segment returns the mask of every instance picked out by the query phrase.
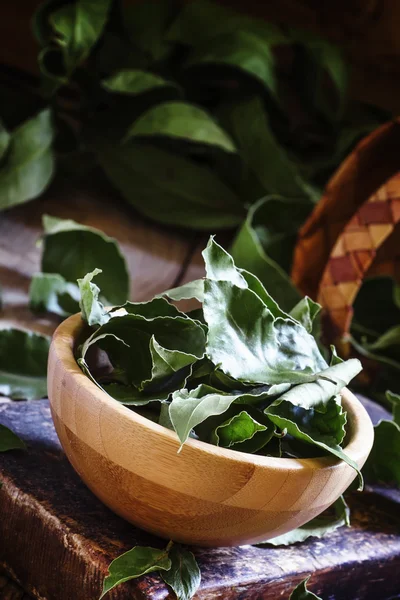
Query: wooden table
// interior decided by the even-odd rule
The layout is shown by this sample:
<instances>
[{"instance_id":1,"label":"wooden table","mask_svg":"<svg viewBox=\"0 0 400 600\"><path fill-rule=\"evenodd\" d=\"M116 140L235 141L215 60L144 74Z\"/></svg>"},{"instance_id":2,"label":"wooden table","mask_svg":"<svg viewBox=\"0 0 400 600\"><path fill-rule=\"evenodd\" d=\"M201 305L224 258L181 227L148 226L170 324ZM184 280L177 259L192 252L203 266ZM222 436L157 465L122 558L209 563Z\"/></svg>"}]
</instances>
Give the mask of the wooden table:
<instances>
[{"instance_id":1,"label":"wooden table","mask_svg":"<svg viewBox=\"0 0 400 600\"><path fill-rule=\"evenodd\" d=\"M5 453L0 458L0 568L23 586L19 588L7 577L0 576L0 597L4 600L28 600L23 588L35 597L47 600L96 600L109 562L119 554L136 544L158 544L162 542L132 527L111 513L86 489L68 463L61 449L51 422L47 400L35 402L0 402L0 422L10 425L29 442L28 453ZM202 584L197 597L202 600L269 600L288 597L290 590L306 575L314 573L310 588L327 600L388 600L400 593L400 493L386 488L373 488L364 493L350 495L354 526L334 533L324 541L314 540L287 548L257 548L249 546L231 549L194 549L202 571ZM131 299L145 300L167 288L201 276L203 272L200 251L204 244L204 236L159 227L144 220L122 203L107 183L95 174L91 181L77 185L64 182L55 183L42 199L0 215L0 280L4 288L4 306L2 324L23 326L50 333L58 322L55 318L33 316L27 307L29 279L39 269L40 251L35 244L41 232L41 213L70 218L99 228L118 239L126 256L132 278ZM166 587L158 576L149 576L114 589L109 600L143 599L160 600L170 598Z\"/></svg>"}]
</instances>

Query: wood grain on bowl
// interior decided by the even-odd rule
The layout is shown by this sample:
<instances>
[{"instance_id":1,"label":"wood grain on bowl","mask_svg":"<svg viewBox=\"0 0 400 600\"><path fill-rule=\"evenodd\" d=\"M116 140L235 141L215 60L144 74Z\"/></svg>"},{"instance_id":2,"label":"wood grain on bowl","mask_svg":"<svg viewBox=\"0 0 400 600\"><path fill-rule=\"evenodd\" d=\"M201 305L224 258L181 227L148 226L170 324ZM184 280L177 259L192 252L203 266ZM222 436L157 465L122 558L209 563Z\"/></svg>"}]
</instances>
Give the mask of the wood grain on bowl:
<instances>
[{"instance_id":1,"label":"wood grain on bowl","mask_svg":"<svg viewBox=\"0 0 400 600\"><path fill-rule=\"evenodd\" d=\"M332 504L354 479L355 471L346 464L328 457L317 459L280 459L244 454L190 439L178 455L179 441L174 433L133 412L108 396L82 373L75 360L73 350L82 329L81 315L76 315L63 322L55 332L50 352L48 375L48 391L54 423L66 455L85 483L107 506L132 523L152 533L178 541L207 546L225 546L253 543L279 535L308 521ZM343 397L350 423L346 453L362 467L369 453L373 439L373 428L367 413L353 394L345 390Z\"/></svg>"}]
</instances>

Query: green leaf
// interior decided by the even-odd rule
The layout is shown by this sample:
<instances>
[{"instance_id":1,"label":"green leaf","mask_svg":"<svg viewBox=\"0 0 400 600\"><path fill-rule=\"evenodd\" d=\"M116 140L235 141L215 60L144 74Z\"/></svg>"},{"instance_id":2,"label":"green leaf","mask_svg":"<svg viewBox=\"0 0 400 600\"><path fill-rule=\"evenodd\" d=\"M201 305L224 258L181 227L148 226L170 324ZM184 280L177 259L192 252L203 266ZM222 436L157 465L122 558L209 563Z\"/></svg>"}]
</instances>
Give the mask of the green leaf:
<instances>
[{"instance_id":1,"label":"green leaf","mask_svg":"<svg viewBox=\"0 0 400 600\"><path fill-rule=\"evenodd\" d=\"M239 269L236 267L232 257L217 243L212 235L206 247L202 254L205 264L207 278L212 280L221 281L228 281L240 288L253 290L275 317L289 318L289 315L282 311L275 300L269 294L259 279L251 273L243 269ZM204 299L204 281L203 283L203 301Z\"/></svg>"},{"instance_id":2,"label":"green leaf","mask_svg":"<svg viewBox=\"0 0 400 600\"><path fill-rule=\"evenodd\" d=\"M400 426L400 395L389 391L386 392L386 397L389 402L393 405L392 407L394 422L398 425Z\"/></svg>"},{"instance_id":3,"label":"green leaf","mask_svg":"<svg viewBox=\"0 0 400 600\"><path fill-rule=\"evenodd\" d=\"M82 314L82 318L87 322L89 326L100 326L107 322L110 318L110 316L103 305L99 300L100 289L96 284L92 283L92 278L103 272L101 271L103 270L95 268L91 273L87 273L83 279L77 279L80 293L80 307Z\"/></svg>"},{"instance_id":4,"label":"green leaf","mask_svg":"<svg viewBox=\"0 0 400 600\"><path fill-rule=\"evenodd\" d=\"M400 489L400 423L393 421L381 420L375 428L375 435L373 447L365 465L363 471L367 480L374 482L382 482L395 485Z\"/></svg>"},{"instance_id":5,"label":"green leaf","mask_svg":"<svg viewBox=\"0 0 400 600\"><path fill-rule=\"evenodd\" d=\"M337 353L336 349L334 345L330 345L330 349L332 353L330 364L330 366L334 366L340 364L344 362L343 359L338 356Z\"/></svg>"},{"instance_id":6,"label":"green leaf","mask_svg":"<svg viewBox=\"0 0 400 600\"><path fill-rule=\"evenodd\" d=\"M312 300L307 296L306 296L296 304L289 314L293 318L303 325L309 333L313 333L313 328L315 320L319 314L322 307L317 303Z\"/></svg>"},{"instance_id":7,"label":"green leaf","mask_svg":"<svg viewBox=\"0 0 400 600\"><path fill-rule=\"evenodd\" d=\"M168 571L172 565L167 550L162 550L150 547L135 546L132 549L113 560L109 566L109 574L104 580L102 593L100 600L112 589L118 585L125 582L151 572L162 570Z\"/></svg>"},{"instance_id":8,"label":"green leaf","mask_svg":"<svg viewBox=\"0 0 400 600\"><path fill-rule=\"evenodd\" d=\"M395 297L396 293L396 286L394 281L391 277L383 276L366 279L359 290L354 301L354 317L352 323L352 334L359 339L358 333L365 335L367 343L371 343L400 321L400 308L396 303ZM379 299L380 310L376 311L376 304Z\"/></svg>"},{"instance_id":9,"label":"green leaf","mask_svg":"<svg viewBox=\"0 0 400 600\"><path fill-rule=\"evenodd\" d=\"M204 296L204 279L199 279L187 283L175 288L170 289L162 293L161 296L165 296L174 301L179 301L187 299L195 299L199 301L199 302L203 302Z\"/></svg>"},{"instance_id":10,"label":"green leaf","mask_svg":"<svg viewBox=\"0 0 400 600\"><path fill-rule=\"evenodd\" d=\"M112 0L78 0L74 3L65 5L51 14L49 18L51 24L56 34L56 42L62 51L66 70L69 75L87 58L102 33L107 20Z\"/></svg>"},{"instance_id":11,"label":"green leaf","mask_svg":"<svg viewBox=\"0 0 400 600\"><path fill-rule=\"evenodd\" d=\"M307 409L311 408L321 412L325 411L330 400L338 395L343 388L362 370L362 365L358 359L350 359L324 369L317 374L314 381L295 386L286 392L275 401L272 406L277 406L282 402L290 402L294 405Z\"/></svg>"},{"instance_id":12,"label":"green leaf","mask_svg":"<svg viewBox=\"0 0 400 600\"><path fill-rule=\"evenodd\" d=\"M256 79L260 83L275 97L277 93L277 84L275 70L275 60L269 40L249 32L240 30L217 37L209 41L203 46L197 47L189 56L187 67L208 67L213 66L229 68Z\"/></svg>"},{"instance_id":13,"label":"green leaf","mask_svg":"<svg viewBox=\"0 0 400 600\"><path fill-rule=\"evenodd\" d=\"M147 62L165 60L173 47L169 42L165 40L165 34L177 12L177 3L173 1L167 0L156 1L152 0L143 0L132 5L123 5L123 25L132 43L145 57Z\"/></svg>"},{"instance_id":14,"label":"green leaf","mask_svg":"<svg viewBox=\"0 0 400 600\"><path fill-rule=\"evenodd\" d=\"M125 260L121 253L116 240L107 236L99 230L68 220L59 219L44 215L43 220L43 225L45 232L43 242L42 271L46 273L58 273L68 282L74 283L80 278L84 277L87 273L96 269L98 264L102 265L103 270L98 276L98 282L104 296L110 304L120 304L126 301L129 291L129 277Z\"/></svg>"},{"instance_id":15,"label":"green leaf","mask_svg":"<svg viewBox=\"0 0 400 600\"><path fill-rule=\"evenodd\" d=\"M307 588L307 584L311 576L303 580L293 591L290 596L289 600L321 600L323 599L311 592Z\"/></svg>"},{"instance_id":16,"label":"green leaf","mask_svg":"<svg viewBox=\"0 0 400 600\"><path fill-rule=\"evenodd\" d=\"M289 545L307 540L309 537L323 538L342 526L350 526L350 511L343 497L343 495L326 511L300 527L262 543L256 545L270 545L274 546Z\"/></svg>"},{"instance_id":17,"label":"green leaf","mask_svg":"<svg viewBox=\"0 0 400 600\"><path fill-rule=\"evenodd\" d=\"M237 265L255 275L270 290L278 304L283 310L288 311L301 300L301 294L294 286L289 276L276 260L269 255L269 251L273 248L272 244L278 245L287 253L294 245L296 231L288 231L288 222L299 227L301 219L297 219L298 212L305 209L304 205L287 200L270 197L262 200L250 208L247 217L237 235L231 248L231 253ZM283 214L288 217L285 222L273 224L277 214ZM290 252L289 261L285 259L285 265L292 260ZM265 234L271 232L268 241Z\"/></svg>"},{"instance_id":18,"label":"green leaf","mask_svg":"<svg viewBox=\"0 0 400 600\"><path fill-rule=\"evenodd\" d=\"M35 10L32 20L32 30L35 38L40 45L44 46L48 43L52 36L52 29L49 21L49 17L54 10L63 5L63 0L44 0Z\"/></svg>"},{"instance_id":19,"label":"green leaf","mask_svg":"<svg viewBox=\"0 0 400 600\"><path fill-rule=\"evenodd\" d=\"M175 306L170 303L163 297L154 297L151 301L145 302L127 302L121 306L112 308L110 312L112 315L117 312L127 314L139 315L149 320L159 317L167 316L174 317L178 316L181 317L185 317L186 315L178 310Z\"/></svg>"},{"instance_id":20,"label":"green leaf","mask_svg":"<svg viewBox=\"0 0 400 600\"><path fill-rule=\"evenodd\" d=\"M170 87L177 88L176 84L150 72L137 69L121 69L107 78L102 80L101 84L103 88L110 92L135 96L161 87Z\"/></svg>"},{"instance_id":21,"label":"green leaf","mask_svg":"<svg viewBox=\"0 0 400 600\"><path fill-rule=\"evenodd\" d=\"M206 111L196 106L182 102L166 102L152 107L134 122L126 134L125 141L135 137L146 138L156 136L175 138L216 147L228 152L235 153L236 149L231 139Z\"/></svg>"},{"instance_id":22,"label":"green leaf","mask_svg":"<svg viewBox=\"0 0 400 600\"><path fill-rule=\"evenodd\" d=\"M232 190L226 186L210 168L169 152L145 144L119 145L104 144L97 147L98 156L107 176L128 202L148 217L162 223L188 227L192 229L205 229L234 227L240 223L244 215L244 209Z\"/></svg>"},{"instance_id":23,"label":"green leaf","mask_svg":"<svg viewBox=\"0 0 400 600\"><path fill-rule=\"evenodd\" d=\"M160 392L160 387L154 390L155 385L163 384L162 391L174 391L169 386L179 382L183 385L188 374L184 369L203 357L205 346L205 334L203 325L183 315L170 305L178 314L178 316L153 316L154 307L161 304L168 305L164 299L156 299L149 303L148 318L139 313L145 313L145 303L139 305L137 314L115 315L106 323L97 329L82 347L81 353L82 359L91 345L96 344L108 354L112 365L124 374L124 383L133 385L141 391L151 394ZM177 380L171 379L177 372ZM131 311L134 305L130 303ZM114 339L118 340L116 345Z\"/></svg>"},{"instance_id":24,"label":"green leaf","mask_svg":"<svg viewBox=\"0 0 400 600\"><path fill-rule=\"evenodd\" d=\"M250 170L254 172L266 193L279 194L291 198L304 199L310 202L319 200L319 194L316 198L311 189L302 178L294 163L290 159L271 131L266 111L260 98L254 97L224 105L220 110L219 114L221 122L232 136L243 159Z\"/></svg>"},{"instance_id":25,"label":"green leaf","mask_svg":"<svg viewBox=\"0 0 400 600\"><path fill-rule=\"evenodd\" d=\"M259 297L251 289L242 289L229 282L206 280L203 310L209 329L207 345L207 354L214 364L220 365L221 370L236 379L252 383L278 384L283 382L288 383L300 383L309 379L310 375L324 369L326 364L320 353L313 337L299 324L289 319L275 318Z\"/></svg>"},{"instance_id":26,"label":"green leaf","mask_svg":"<svg viewBox=\"0 0 400 600\"><path fill-rule=\"evenodd\" d=\"M400 357L400 325L395 325L389 329L378 338L374 342L369 344L365 344L365 348L367 352L374 353L382 353L390 356L393 352Z\"/></svg>"},{"instance_id":27,"label":"green leaf","mask_svg":"<svg viewBox=\"0 0 400 600\"><path fill-rule=\"evenodd\" d=\"M150 342L150 348L152 363L151 377L141 384L144 390L170 377L201 359L204 354L204 343L201 348L194 346L192 352L199 352L197 354L175 350L169 350L158 343L153 335ZM182 372L182 385L187 375Z\"/></svg>"},{"instance_id":28,"label":"green leaf","mask_svg":"<svg viewBox=\"0 0 400 600\"><path fill-rule=\"evenodd\" d=\"M206 0L196 0L198 1L185 4L170 29L167 36L168 40L196 47L209 42L219 36L245 30L258 35L272 44L287 43L287 38L278 26L260 19L254 19L242 13L236 12L220 5Z\"/></svg>"},{"instance_id":29,"label":"green leaf","mask_svg":"<svg viewBox=\"0 0 400 600\"><path fill-rule=\"evenodd\" d=\"M305 90L307 95L305 99L311 107L319 111L326 116L336 120L342 115L347 98L348 80L348 67L341 48L314 34L305 30L297 30L293 29L289 32L289 36L296 42L302 44L306 60L304 67L309 72L309 76L303 78L303 82L306 87ZM331 107L331 93L323 95L326 73L328 74L335 87L338 99L338 110Z\"/></svg>"},{"instance_id":30,"label":"green leaf","mask_svg":"<svg viewBox=\"0 0 400 600\"><path fill-rule=\"evenodd\" d=\"M170 394L169 392L164 392L160 391L153 394L147 394L133 386L124 385L119 383L114 383L104 384L104 382L101 386L103 390L120 403L129 406L143 406L148 404L151 402L165 402L168 398Z\"/></svg>"},{"instance_id":31,"label":"green leaf","mask_svg":"<svg viewBox=\"0 0 400 600\"><path fill-rule=\"evenodd\" d=\"M49 338L38 334L15 329L2 329L0 333L0 393L13 399L24 399L31 400L43 398L47 395L47 363L49 347Z\"/></svg>"},{"instance_id":32,"label":"green leaf","mask_svg":"<svg viewBox=\"0 0 400 600\"><path fill-rule=\"evenodd\" d=\"M307 410L301 407L293 405L291 402L282 401L276 404L274 402L263 411L277 427L282 430L286 429L288 434L301 441L314 445L344 461L357 471L359 478L359 489L363 488L363 480L358 465L349 457L345 453L340 446L344 438L345 434L346 413L344 413L341 406L335 399L331 399L326 406L326 411L322 413L312 409Z\"/></svg>"},{"instance_id":33,"label":"green leaf","mask_svg":"<svg viewBox=\"0 0 400 600\"><path fill-rule=\"evenodd\" d=\"M200 586L201 577L201 573L193 553L179 545L174 544L169 552L169 557L171 561L171 567L168 571L164 571L160 574L164 580L172 589L176 596L177 600L191 600Z\"/></svg>"},{"instance_id":34,"label":"green leaf","mask_svg":"<svg viewBox=\"0 0 400 600\"><path fill-rule=\"evenodd\" d=\"M265 424L260 423L245 410L241 410L240 412L226 420L215 428L212 435L211 442L219 446L240 450L242 445L246 442L255 441L257 445L264 446L270 440L273 435L274 429L273 427L268 428ZM261 441L257 441L257 433L263 433ZM252 451L247 447L242 449L246 452Z\"/></svg>"},{"instance_id":35,"label":"green leaf","mask_svg":"<svg viewBox=\"0 0 400 600\"><path fill-rule=\"evenodd\" d=\"M60 275L53 273L38 273L33 275L30 286L29 294L30 298L30 307L32 311L40 313L46 311L65 317L78 312L79 308L79 287L72 283L69 283Z\"/></svg>"},{"instance_id":36,"label":"green leaf","mask_svg":"<svg viewBox=\"0 0 400 600\"><path fill-rule=\"evenodd\" d=\"M0 452L3 452L16 449L25 449L26 447L24 441L17 436L17 435L4 425L0 424Z\"/></svg>"},{"instance_id":37,"label":"green leaf","mask_svg":"<svg viewBox=\"0 0 400 600\"><path fill-rule=\"evenodd\" d=\"M174 392L169 410L169 415L174 428L181 442L181 448L192 430L210 417L223 414L230 408L233 403L244 405L250 405L257 404L270 397L270 389L262 387L251 393L228 394L221 391L208 385L201 384L195 389L190 391L183 389Z\"/></svg>"},{"instance_id":38,"label":"green leaf","mask_svg":"<svg viewBox=\"0 0 400 600\"><path fill-rule=\"evenodd\" d=\"M11 136L0 119L0 162L8 149L11 138Z\"/></svg>"},{"instance_id":39,"label":"green leaf","mask_svg":"<svg viewBox=\"0 0 400 600\"><path fill-rule=\"evenodd\" d=\"M54 159L52 150L53 130L50 111L47 109L42 111L32 118L26 121L12 132L8 146L7 153L0 164L0 210L20 204L35 198L41 194L51 181L54 169Z\"/></svg>"}]
</instances>

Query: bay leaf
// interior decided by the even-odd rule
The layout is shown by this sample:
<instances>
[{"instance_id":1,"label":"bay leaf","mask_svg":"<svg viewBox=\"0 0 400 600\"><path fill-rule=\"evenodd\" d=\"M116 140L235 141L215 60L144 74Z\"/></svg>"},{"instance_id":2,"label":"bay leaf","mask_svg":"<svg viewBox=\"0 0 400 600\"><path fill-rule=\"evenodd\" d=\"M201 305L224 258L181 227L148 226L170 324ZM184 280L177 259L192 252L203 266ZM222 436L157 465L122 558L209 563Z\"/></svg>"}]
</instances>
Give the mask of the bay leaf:
<instances>
[{"instance_id":1,"label":"bay leaf","mask_svg":"<svg viewBox=\"0 0 400 600\"><path fill-rule=\"evenodd\" d=\"M60 275L56 273L35 273L32 278L29 291L31 310L35 312L42 312L47 311L58 315L62 317L66 317L79 311L79 289L77 285L68 282Z\"/></svg>"},{"instance_id":2,"label":"bay leaf","mask_svg":"<svg viewBox=\"0 0 400 600\"><path fill-rule=\"evenodd\" d=\"M25 449L26 447L24 441L17 436L14 432L4 425L0 423L0 452L3 452L11 450L20 449Z\"/></svg>"},{"instance_id":3,"label":"bay leaf","mask_svg":"<svg viewBox=\"0 0 400 600\"><path fill-rule=\"evenodd\" d=\"M323 599L308 590L307 584L311 576L303 580L293 591L290 596L289 600L321 600Z\"/></svg>"},{"instance_id":4,"label":"bay leaf","mask_svg":"<svg viewBox=\"0 0 400 600\"><path fill-rule=\"evenodd\" d=\"M240 224L244 214L244 209L235 194L210 168L183 157L165 151L147 144L130 144L120 145L105 144L97 146L98 158L108 177L125 199L142 213L158 222L196 229L229 228Z\"/></svg>"},{"instance_id":5,"label":"bay leaf","mask_svg":"<svg viewBox=\"0 0 400 600\"><path fill-rule=\"evenodd\" d=\"M129 129L125 137L125 142L135 137L146 138L154 136L160 136L170 138L175 138L216 147L228 152L236 152L235 145L228 135L205 110L196 106L182 102L165 102L152 107L138 118Z\"/></svg>"},{"instance_id":6,"label":"bay leaf","mask_svg":"<svg viewBox=\"0 0 400 600\"><path fill-rule=\"evenodd\" d=\"M54 133L51 116L49 109L45 109L30 119L24 122L11 133L11 137L8 144L7 153L0 164L0 210L8 208L28 201L40 195L51 181L54 170L54 160L52 146Z\"/></svg>"},{"instance_id":7,"label":"bay leaf","mask_svg":"<svg viewBox=\"0 0 400 600\"><path fill-rule=\"evenodd\" d=\"M47 361L50 341L48 337L35 333L11 328L0 330L0 393L15 400L23 399L30 400L39 399L47 396Z\"/></svg>"},{"instance_id":8,"label":"bay leaf","mask_svg":"<svg viewBox=\"0 0 400 600\"><path fill-rule=\"evenodd\" d=\"M161 550L156 548L140 546L135 546L132 549L113 560L109 566L109 575L104 579L102 595L100 596L100 600L111 590L117 586L125 582L151 572L170 569L172 564L168 554L167 550Z\"/></svg>"},{"instance_id":9,"label":"bay leaf","mask_svg":"<svg viewBox=\"0 0 400 600\"><path fill-rule=\"evenodd\" d=\"M168 555L171 561L171 568L160 573L164 580L172 589L176 596L177 600L191 600L200 586L201 577L201 573L193 553L178 544L173 544Z\"/></svg>"},{"instance_id":10,"label":"bay leaf","mask_svg":"<svg viewBox=\"0 0 400 600\"><path fill-rule=\"evenodd\" d=\"M90 271L94 271L98 265L102 265L102 272L98 274L97 280L104 296L110 304L120 304L126 302L129 291L129 276L125 260L116 241L97 229L80 224L68 219L64 220L44 215L43 220L44 234L41 266L44 273L56 273L62 276L68 282L75 283L77 279L82 278Z\"/></svg>"},{"instance_id":11,"label":"bay leaf","mask_svg":"<svg viewBox=\"0 0 400 600\"><path fill-rule=\"evenodd\" d=\"M323 538L339 528L345 526L350 526L350 511L343 497L341 495L330 508L326 511L300 527L262 543L256 546L266 546L270 545L275 546L285 546L304 541L312 537Z\"/></svg>"}]
</instances>

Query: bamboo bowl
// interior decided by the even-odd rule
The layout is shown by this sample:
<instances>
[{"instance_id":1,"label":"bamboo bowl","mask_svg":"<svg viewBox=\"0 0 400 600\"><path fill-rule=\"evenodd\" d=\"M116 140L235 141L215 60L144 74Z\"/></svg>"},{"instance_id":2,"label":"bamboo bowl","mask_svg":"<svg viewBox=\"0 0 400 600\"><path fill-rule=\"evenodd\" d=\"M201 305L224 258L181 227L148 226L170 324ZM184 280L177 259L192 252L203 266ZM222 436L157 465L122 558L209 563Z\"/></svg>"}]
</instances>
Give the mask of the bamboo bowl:
<instances>
[{"instance_id":1,"label":"bamboo bowl","mask_svg":"<svg viewBox=\"0 0 400 600\"><path fill-rule=\"evenodd\" d=\"M135 525L154 534L177 541L206 546L228 546L259 542L277 536L303 524L320 513L336 500L355 478L355 472L347 464L328 457L301 460L263 457L232 451L190 439L178 455L179 443L175 433L135 413L111 398L85 376L75 361L73 350L84 327L80 315L75 315L62 323L55 332L51 346L48 369L48 391L53 419L60 441L71 464L92 492L113 511ZM347 453L361 467L369 454L373 440L373 427L365 410L353 394L346 389L343 394L343 402L349 418Z\"/></svg>"}]
</instances>

